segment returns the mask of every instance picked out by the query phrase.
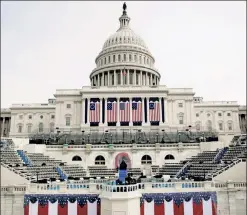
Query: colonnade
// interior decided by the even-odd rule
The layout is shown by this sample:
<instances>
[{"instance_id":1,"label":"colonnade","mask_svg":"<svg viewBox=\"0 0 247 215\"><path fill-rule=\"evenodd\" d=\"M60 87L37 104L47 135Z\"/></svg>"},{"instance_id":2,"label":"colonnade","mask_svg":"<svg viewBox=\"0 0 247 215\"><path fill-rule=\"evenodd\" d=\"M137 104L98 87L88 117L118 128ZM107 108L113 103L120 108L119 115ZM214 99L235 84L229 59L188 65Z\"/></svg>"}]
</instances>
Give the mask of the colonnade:
<instances>
[{"instance_id":1,"label":"colonnade","mask_svg":"<svg viewBox=\"0 0 247 215\"><path fill-rule=\"evenodd\" d=\"M143 124L150 125L151 121L150 120L149 111L149 106L150 98L148 97L140 97L140 102L142 105L142 110L141 112L142 116L142 120L141 122L143 126ZM158 101L155 102L159 103L159 124L166 123L167 123L167 100L161 97L158 97ZM121 99L128 99L129 103L129 125L133 125L132 106L133 102L132 100L133 98L120 97L116 97L117 111L117 120L116 125L119 126L120 124L120 103ZM89 119L90 111L90 99L92 98L83 98L82 103L82 109L83 107L82 116L82 124L86 125L90 125L90 117ZM109 98L97 98L99 99L100 109L100 117L99 124L102 125L107 125L107 99ZM103 110L103 104L104 106L104 113ZM103 113L104 115L104 120L103 117ZM113 99L112 96L111 99Z\"/></svg>"},{"instance_id":2,"label":"colonnade","mask_svg":"<svg viewBox=\"0 0 247 215\"><path fill-rule=\"evenodd\" d=\"M95 75L91 78L91 85L94 86L108 86L127 85L137 85L144 86L155 85L159 85L160 80L158 76L150 72L140 70L126 69L115 69L117 70L112 70L101 72Z\"/></svg>"},{"instance_id":3,"label":"colonnade","mask_svg":"<svg viewBox=\"0 0 247 215\"><path fill-rule=\"evenodd\" d=\"M2 138L3 137L8 137L8 136L10 129L10 119L12 118L8 117L1 117L1 130L0 130Z\"/></svg>"}]
</instances>

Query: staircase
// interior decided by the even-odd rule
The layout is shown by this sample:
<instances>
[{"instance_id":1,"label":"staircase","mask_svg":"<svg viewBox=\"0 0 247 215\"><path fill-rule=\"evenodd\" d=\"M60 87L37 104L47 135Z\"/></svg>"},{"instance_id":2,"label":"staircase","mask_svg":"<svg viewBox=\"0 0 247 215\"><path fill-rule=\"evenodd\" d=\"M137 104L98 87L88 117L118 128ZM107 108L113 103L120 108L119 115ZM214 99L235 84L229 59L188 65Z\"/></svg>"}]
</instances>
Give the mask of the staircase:
<instances>
[{"instance_id":1,"label":"staircase","mask_svg":"<svg viewBox=\"0 0 247 215\"><path fill-rule=\"evenodd\" d=\"M180 178L181 176L185 176L187 173L187 167L190 163L191 162L187 162L179 171L175 176L175 178Z\"/></svg>"},{"instance_id":2,"label":"staircase","mask_svg":"<svg viewBox=\"0 0 247 215\"><path fill-rule=\"evenodd\" d=\"M17 153L21 158L25 165L26 164L28 166L32 166L32 163L31 162L23 150L17 150Z\"/></svg>"},{"instance_id":3,"label":"staircase","mask_svg":"<svg viewBox=\"0 0 247 215\"><path fill-rule=\"evenodd\" d=\"M224 147L223 149L219 150L218 154L216 155L214 159L215 163L219 163L227 151L228 149L228 147Z\"/></svg>"},{"instance_id":4,"label":"staircase","mask_svg":"<svg viewBox=\"0 0 247 215\"><path fill-rule=\"evenodd\" d=\"M61 179L65 180L66 179L67 181L68 178L66 174L64 173L60 167L56 167L56 171L57 171Z\"/></svg>"}]
</instances>

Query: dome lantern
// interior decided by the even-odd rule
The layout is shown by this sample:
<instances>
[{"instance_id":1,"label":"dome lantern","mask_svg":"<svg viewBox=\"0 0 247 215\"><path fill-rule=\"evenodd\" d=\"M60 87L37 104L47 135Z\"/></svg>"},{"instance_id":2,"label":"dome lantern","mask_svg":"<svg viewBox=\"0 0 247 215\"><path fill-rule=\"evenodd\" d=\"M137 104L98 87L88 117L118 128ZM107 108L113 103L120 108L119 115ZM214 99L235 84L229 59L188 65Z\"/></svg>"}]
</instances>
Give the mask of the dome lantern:
<instances>
[{"instance_id":1,"label":"dome lantern","mask_svg":"<svg viewBox=\"0 0 247 215\"><path fill-rule=\"evenodd\" d=\"M130 19L127 14L127 10L126 12L127 6L125 2L124 1L123 8L123 13L121 17L119 19L120 23L120 27L119 31L121 28L128 27L130 20Z\"/></svg>"}]
</instances>

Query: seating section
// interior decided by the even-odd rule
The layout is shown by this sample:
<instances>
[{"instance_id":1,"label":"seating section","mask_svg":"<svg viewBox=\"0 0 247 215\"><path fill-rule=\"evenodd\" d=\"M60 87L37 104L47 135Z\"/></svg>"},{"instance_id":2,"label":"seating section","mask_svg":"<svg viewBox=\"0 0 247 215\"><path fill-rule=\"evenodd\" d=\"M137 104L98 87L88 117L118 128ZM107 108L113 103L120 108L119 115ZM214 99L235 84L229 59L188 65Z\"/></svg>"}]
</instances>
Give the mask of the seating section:
<instances>
[{"instance_id":1,"label":"seating section","mask_svg":"<svg viewBox=\"0 0 247 215\"><path fill-rule=\"evenodd\" d=\"M164 165L160 168L159 169L159 173L157 174L166 175L175 176L184 165L181 161L180 163L168 163Z\"/></svg>"},{"instance_id":2,"label":"seating section","mask_svg":"<svg viewBox=\"0 0 247 215\"><path fill-rule=\"evenodd\" d=\"M88 175L86 169L79 165L69 165L62 161L52 158L41 153L30 153L24 152L26 157L29 159L32 165L25 164L14 148L14 143L10 140L1 143L1 164L5 167L30 180L31 178L46 179L53 178L60 179L61 173L68 177L80 178L89 176L90 177L116 177L117 173L116 169L100 165L88 167ZM217 173L221 170L238 159L246 161L247 151L246 145L237 145L235 146L226 147L222 149L214 151L206 151L199 153L196 155L176 163L167 163L163 166L155 165L151 165L152 174L167 175L174 177L194 177L199 176L208 178ZM143 175L140 168L131 168L127 171L136 177ZM57 167L62 171L59 173L56 167Z\"/></svg>"},{"instance_id":3,"label":"seating section","mask_svg":"<svg viewBox=\"0 0 247 215\"><path fill-rule=\"evenodd\" d=\"M63 173L65 173L68 177L71 176L69 177L74 177L81 178L86 176L86 171L82 166L76 165L66 165L64 166L60 166L61 170L62 168Z\"/></svg>"},{"instance_id":4,"label":"seating section","mask_svg":"<svg viewBox=\"0 0 247 215\"><path fill-rule=\"evenodd\" d=\"M246 145L241 145L239 146L235 146L229 147L228 151L227 151L222 159L223 162L227 164L227 163L231 163L233 159L234 160L240 158L246 158Z\"/></svg>"},{"instance_id":5,"label":"seating section","mask_svg":"<svg viewBox=\"0 0 247 215\"><path fill-rule=\"evenodd\" d=\"M116 169L111 169L106 167L108 166L88 166L88 168L90 176L95 177L103 177L108 176L106 177L115 176L117 172L116 173Z\"/></svg>"}]
</instances>

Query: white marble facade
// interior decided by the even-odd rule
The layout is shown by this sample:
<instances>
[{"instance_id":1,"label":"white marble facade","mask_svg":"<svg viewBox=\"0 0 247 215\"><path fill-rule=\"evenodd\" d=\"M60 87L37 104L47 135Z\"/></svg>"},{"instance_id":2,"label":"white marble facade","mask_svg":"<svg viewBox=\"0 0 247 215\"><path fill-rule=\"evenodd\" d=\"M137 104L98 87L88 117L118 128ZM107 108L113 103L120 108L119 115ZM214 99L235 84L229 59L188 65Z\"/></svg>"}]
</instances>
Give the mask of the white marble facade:
<instances>
[{"instance_id":1,"label":"white marble facade","mask_svg":"<svg viewBox=\"0 0 247 215\"><path fill-rule=\"evenodd\" d=\"M239 103L230 101L209 101L205 102L199 97L195 97L195 92L190 88L171 88L160 84L160 79L161 75L155 67L155 59L140 36L136 35L129 25L130 19L125 10L120 18L120 28L111 36L105 42L102 49L96 59L96 68L90 73L90 86L86 86L81 89L58 89L55 93L55 99L50 99L47 104L15 104L10 107L11 115L11 121L10 136L17 137L27 136L31 133L38 132L53 132L58 128L62 130L82 132L82 130L99 129L103 130L114 129L138 128L150 130L151 129L168 129L176 128L183 129L190 126L198 130L216 129L221 135L232 135L240 133L239 112ZM97 98L100 103L100 111L99 122L97 126L91 128L89 123L90 101L91 98ZM117 114L117 118L115 126L108 127L107 120L107 112L106 103L108 98L114 98L118 106ZM119 116L119 103L122 98L128 99L130 106L130 117L128 126L121 126ZM136 98L137 96L142 104L142 124L135 126L133 123L131 109L132 98ZM149 98L155 98L159 104L159 114L160 116L158 124L151 125L149 118ZM105 109L103 114L102 108L103 104Z\"/></svg>"}]
</instances>

